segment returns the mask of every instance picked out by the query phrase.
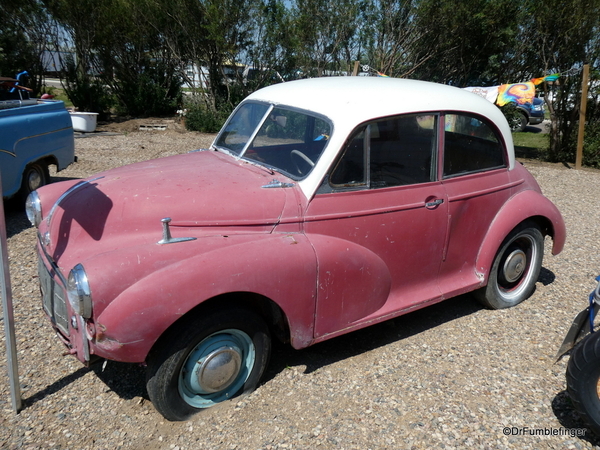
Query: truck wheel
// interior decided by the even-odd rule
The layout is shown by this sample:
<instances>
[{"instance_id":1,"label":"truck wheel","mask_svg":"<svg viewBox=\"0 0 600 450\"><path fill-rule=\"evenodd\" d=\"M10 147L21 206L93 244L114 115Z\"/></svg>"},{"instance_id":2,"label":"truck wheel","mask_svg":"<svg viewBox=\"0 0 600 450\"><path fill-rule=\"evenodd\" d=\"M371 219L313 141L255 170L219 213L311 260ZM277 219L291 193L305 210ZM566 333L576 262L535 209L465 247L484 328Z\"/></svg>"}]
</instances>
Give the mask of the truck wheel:
<instances>
[{"instance_id":1,"label":"truck wheel","mask_svg":"<svg viewBox=\"0 0 600 450\"><path fill-rule=\"evenodd\" d=\"M567 385L567 390L572 400L573 405L593 432L600 436L600 331L587 336L576 346L571 355L568 363L566 375Z\"/></svg>"},{"instance_id":2,"label":"truck wheel","mask_svg":"<svg viewBox=\"0 0 600 450\"><path fill-rule=\"evenodd\" d=\"M43 162L35 162L27 165L23 174L21 188L18 194L24 201L30 193L39 188L47 184L48 184L50 178L48 166Z\"/></svg>"},{"instance_id":3,"label":"truck wheel","mask_svg":"<svg viewBox=\"0 0 600 450\"><path fill-rule=\"evenodd\" d=\"M511 117L509 124L512 132L523 132L528 124L528 118L525 114L518 112L519 113L515 113L513 117Z\"/></svg>"},{"instance_id":4,"label":"truck wheel","mask_svg":"<svg viewBox=\"0 0 600 450\"><path fill-rule=\"evenodd\" d=\"M530 296L534 289L541 267L544 249L544 238L539 228L535 223L527 221L515 228L504 241L494 260L489 276L487 286L474 292L475 297L484 305L492 309L501 309L515 306Z\"/></svg>"},{"instance_id":5,"label":"truck wheel","mask_svg":"<svg viewBox=\"0 0 600 450\"><path fill-rule=\"evenodd\" d=\"M515 131L522 132L523 132L528 124L528 118L527 116L523 114L519 114L518 117L517 123L517 127Z\"/></svg>"},{"instance_id":6,"label":"truck wheel","mask_svg":"<svg viewBox=\"0 0 600 450\"><path fill-rule=\"evenodd\" d=\"M266 368L270 354L271 342L268 328L262 319L252 311L235 308L191 317L174 327L163 336L148 357L147 384L148 394L156 409L167 419L173 421L181 421L204 409L208 408L244 392L250 392L256 388Z\"/></svg>"}]
</instances>

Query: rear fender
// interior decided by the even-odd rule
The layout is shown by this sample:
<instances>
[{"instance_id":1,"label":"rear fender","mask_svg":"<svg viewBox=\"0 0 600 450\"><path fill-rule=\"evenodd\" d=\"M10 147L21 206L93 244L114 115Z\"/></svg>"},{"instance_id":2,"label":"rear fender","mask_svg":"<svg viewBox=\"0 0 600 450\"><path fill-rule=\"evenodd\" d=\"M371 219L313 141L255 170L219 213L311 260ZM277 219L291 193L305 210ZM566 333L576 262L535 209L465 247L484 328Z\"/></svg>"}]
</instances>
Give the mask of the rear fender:
<instances>
[{"instance_id":1,"label":"rear fender","mask_svg":"<svg viewBox=\"0 0 600 450\"><path fill-rule=\"evenodd\" d=\"M506 237L517 225L528 219L533 219L541 226L543 234L552 236L553 241L552 254L556 255L562 251L566 238L566 230L562 216L554 204L541 194L533 190L525 190L511 197L498 213L492 223L484 239L477 258L476 267L477 274L483 281L482 285L486 283L494 259L502 243Z\"/></svg>"},{"instance_id":2,"label":"rear fender","mask_svg":"<svg viewBox=\"0 0 600 450\"><path fill-rule=\"evenodd\" d=\"M150 274L124 291L108 305L96 320L96 340L91 347L105 358L126 362L143 362L154 343L173 323L203 302L224 294L239 292L254 293L270 299L281 308L289 324L291 344L297 348L307 347L312 341L316 292L316 260L314 251L303 234L274 234L268 236L262 235L253 240L198 255L170 265Z\"/></svg>"}]
</instances>

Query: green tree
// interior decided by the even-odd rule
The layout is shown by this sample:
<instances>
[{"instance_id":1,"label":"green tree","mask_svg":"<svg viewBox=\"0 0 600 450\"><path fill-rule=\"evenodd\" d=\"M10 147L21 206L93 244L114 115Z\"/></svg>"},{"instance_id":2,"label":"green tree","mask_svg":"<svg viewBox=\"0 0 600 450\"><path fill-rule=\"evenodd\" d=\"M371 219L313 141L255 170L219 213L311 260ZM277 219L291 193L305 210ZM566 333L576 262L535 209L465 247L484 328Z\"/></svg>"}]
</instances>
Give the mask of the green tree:
<instances>
[{"instance_id":1,"label":"green tree","mask_svg":"<svg viewBox=\"0 0 600 450\"><path fill-rule=\"evenodd\" d=\"M277 72L286 79L294 79L299 64L296 51L297 43L295 33L291 33L293 18L289 9L282 0L265 0L256 11L254 20L256 24L255 37L248 51L249 62L255 67L262 69L259 77L250 84L249 89L256 89L277 80L273 80L273 72L265 69L271 69Z\"/></svg>"},{"instance_id":2,"label":"green tree","mask_svg":"<svg viewBox=\"0 0 600 450\"><path fill-rule=\"evenodd\" d=\"M520 20L524 12L519 2L504 0L446 0L442 2L435 0L421 0L417 2L418 8L415 19L417 30L425 30L426 35L419 38L413 57L419 66L413 73L418 78L463 87L471 85L487 85L500 84L508 58L514 46Z\"/></svg>"},{"instance_id":3,"label":"green tree","mask_svg":"<svg viewBox=\"0 0 600 450\"><path fill-rule=\"evenodd\" d=\"M378 0L369 3L365 10L365 24L360 31L360 38L365 50L365 62L376 70L389 76L400 77L411 77L421 64L428 60L427 56L420 60L416 60L417 52L417 45L420 39L427 39L428 28L419 28L416 21L417 11L416 5L409 1L401 2L393 0Z\"/></svg>"},{"instance_id":4,"label":"green tree","mask_svg":"<svg viewBox=\"0 0 600 450\"><path fill-rule=\"evenodd\" d=\"M57 48L73 48L65 62L65 88L68 96L79 109L102 112L108 110L114 98L120 111L127 114L139 116L173 114L181 101L180 60L173 55L172 49L161 31L164 15L158 14L154 3L146 0L106 0L102 2L65 0L46 0L49 8L66 36L61 43L61 35L56 35Z\"/></svg>"},{"instance_id":5,"label":"green tree","mask_svg":"<svg viewBox=\"0 0 600 450\"><path fill-rule=\"evenodd\" d=\"M59 58L63 71L61 75L66 94L75 106L84 111L106 112L110 105L109 95L100 78L95 76L103 71L98 59L96 49L97 36L104 26L104 23L113 1L99 2L88 0L75 1L71 0L44 0L47 8L50 12L56 24L53 37L53 50Z\"/></svg>"},{"instance_id":6,"label":"green tree","mask_svg":"<svg viewBox=\"0 0 600 450\"><path fill-rule=\"evenodd\" d=\"M21 1L9 0L0 0L0 8L3 12L2 19L2 27L0 27L0 75L6 77L13 77L23 71L27 71L29 75L28 87L32 88L34 95L39 95L42 86L43 74L42 56L47 47L47 35L49 31L50 21L47 13L42 4L36 0L25 0Z\"/></svg>"},{"instance_id":7,"label":"green tree","mask_svg":"<svg viewBox=\"0 0 600 450\"><path fill-rule=\"evenodd\" d=\"M600 63L600 0L572 0L568 1L550 0L541 3L534 0L529 0L524 3L528 13L521 22L519 41L526 42L515 63L524 69L525 73L537 77L548 74L561 73L559 81L551 85L543 84L540 89L544 91L551 118L549 159L553 161L574 161L576 136L578 125L578 108L581 96L582 68L585 63L589 63L593 69L592 74L596 81ZM587 120L594 122L599 120L592 107Z\"/></svg>"},{"instance_id":8,"label":"green tree","mask_svg":"<svg viewBox=\"0 0 600 450\"><path fill-rule=\"evenodd\" d=\"M361 44L358 31L362 27L366 2L351 0L340 0L336 2L332 0L297 0L292 2L291 13L293 20L291 31L295 37L295 50L296 60L304 76L321 76L334 73L351 71L353 61L360 60Z\"/></svg>"}]
</instances>

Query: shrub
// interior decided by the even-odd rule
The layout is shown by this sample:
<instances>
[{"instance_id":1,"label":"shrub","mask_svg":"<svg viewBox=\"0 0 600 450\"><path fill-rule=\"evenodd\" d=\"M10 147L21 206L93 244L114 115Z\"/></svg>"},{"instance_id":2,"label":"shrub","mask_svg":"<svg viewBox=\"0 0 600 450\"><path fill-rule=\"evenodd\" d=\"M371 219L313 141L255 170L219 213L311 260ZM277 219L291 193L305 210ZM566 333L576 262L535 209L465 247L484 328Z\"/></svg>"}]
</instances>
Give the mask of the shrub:
<instances>
[{"instance_id":1,"label":"shrub","mask_svg":"<svg viewBox=\"0 0 600 450\"><path fill-rule=\"evenodd\" d=\"M194 102L194 103L187 105L187 110L185 114L185 125L187 130L210 133L214 133L219 131L227 119L230 112L229 108L222 108L215 112L211 110L205 105L199 102Z\"/></svg>"},{"instance_id":2,"label":"shrub","mask_svg":"<svg viewBox=\"0 0 600 450\"><path fill-rule=\"evenodd\" d=\"M587 167L600 168L600 121L588 121L585 125L582 161L582 165ZM575 163L576 159L578 132L577 120L563 134L561 134L561 143L554 155L546 155L546 159L552 162L556 162Z\"/></svg>"},{"instance_id":3,"label":"shrub","mask_svg":"<svg viewBox=\"0 0 600 450\"><path fill-rule=\"evenodd\" d=\"M512 130L516 129L521 120L522 115L516 107L515 103L509 103L499 108L504 115Z\"/></svg>"},{"instance_id":4,"label":"shrub","mask_svg":"<svg viewBox=\"0 0 600 450\"><path fill-rule=\"evenodd\" d=\"M588 122L585 127L583 151L583 164L589 167L600 168L600 122L597 121L593 122ZM574 155L576 151L576 136L574 142ZM574 156L572 160L576 160Z\"/></svg>"},{"instance_id":5,"label":"shrub","mask_svg":"<svg viewBox=\"0 0 600 450\"><path fill-rule=\"evenodd\" d=\"M129 72L122 77L118 77L119 81L115 86L115 91L120 103L117 109L118 114L137 116L139 117L172 115L180 107L182 100L181 78L171 73L165 65L156 63L156 66L143 68L145 69L133 78Z\"/></svg>"}]
</instances>

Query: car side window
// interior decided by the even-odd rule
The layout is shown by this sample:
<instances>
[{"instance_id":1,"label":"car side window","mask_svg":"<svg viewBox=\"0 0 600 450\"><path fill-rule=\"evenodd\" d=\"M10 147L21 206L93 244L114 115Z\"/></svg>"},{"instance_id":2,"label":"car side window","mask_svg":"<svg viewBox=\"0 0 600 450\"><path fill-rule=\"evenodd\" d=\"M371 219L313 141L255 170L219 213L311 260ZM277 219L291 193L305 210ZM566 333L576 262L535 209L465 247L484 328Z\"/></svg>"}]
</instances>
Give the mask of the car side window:
<instances>
[{"instance_id":1,"label":"car side window","mask_svg":"<svg viewBox=\"0 0 600 450\"><path fill-rule=\"evenodd\" d=\"M479 118L464 114L445 114L443 178L448 178L460 175L506 167L505 154L502 142L493 128Z\"/></svg>"},{"instance_id":2,"label":"car side window","mask_svg":"<svg viewBox=\"0 0 600 450\"><path fill-rule=\"evenodd\" d=\"M365 170L369 130L369 125L363 125L356 130L347 141L343 154L335 168L330 178L330 182L331 186L338 189L367 187L367 179Z\"/></svg>"},{"instance_id":3,"label":"car side window","mask_svg":"<svg viewBox=\"0 0 600 450\"><path fill-rule=\"evenodd\" d=\"M429 182L435 179L432 166L435 143L435 125L436 115L405 115L378 121L371 125L370 154L370 188L386 187Z\"/></svg>"},{"instance_id":4,"label":"car side window","mask_svg":"<svg viewBox=\"0 0 600 450\"><path fill-rule=\"evenodd\" d=\"M435 180L436 129L437 115L433 114L417 115L412 114L377 120L361 126L351 136L347 143L344 151L329 180L330 185L334 190L354 188L380 188L428 182Z\"/></svg>"}]
</instances>

